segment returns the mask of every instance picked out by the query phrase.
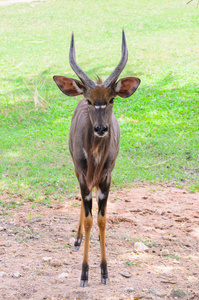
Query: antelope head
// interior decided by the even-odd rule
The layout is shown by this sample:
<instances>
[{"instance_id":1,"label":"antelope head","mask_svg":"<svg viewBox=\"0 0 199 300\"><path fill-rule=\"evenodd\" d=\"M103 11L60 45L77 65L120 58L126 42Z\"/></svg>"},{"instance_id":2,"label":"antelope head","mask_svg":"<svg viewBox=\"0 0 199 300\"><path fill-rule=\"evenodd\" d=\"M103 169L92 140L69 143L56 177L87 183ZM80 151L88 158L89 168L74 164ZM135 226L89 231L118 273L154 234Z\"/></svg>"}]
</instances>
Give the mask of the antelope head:
<instances>
[{"instance_id":1,"label":"antelope head","mask_svg":"<svg viewBox=\"0 0 199 300\"><path fill-rule=\"evenodd\" d=\"M123 78L118 81L117 80L119 76L125 67L128 59L128 52L126 42L125 34L123 29L122 36L122 52L121 59L119 63L115 69L107 79L103 82L99 81L95 82L86 75L78 65L76 61L75 57L74 34L72 33L69 56L69 60L71 67L76 74L80 80L78 80L62 76L54 76L53 78L55 82L61 91L68 96L72 96L83 95L87 102L88 108L88 112L91 123L93 127L93 131L95 136L102 138L108 135L111 122L114 99L117 95L123 98L128 98L135 92L138 87L140 83L140 79L135 77L129 77Z\"/></svg>"}]
</instances>

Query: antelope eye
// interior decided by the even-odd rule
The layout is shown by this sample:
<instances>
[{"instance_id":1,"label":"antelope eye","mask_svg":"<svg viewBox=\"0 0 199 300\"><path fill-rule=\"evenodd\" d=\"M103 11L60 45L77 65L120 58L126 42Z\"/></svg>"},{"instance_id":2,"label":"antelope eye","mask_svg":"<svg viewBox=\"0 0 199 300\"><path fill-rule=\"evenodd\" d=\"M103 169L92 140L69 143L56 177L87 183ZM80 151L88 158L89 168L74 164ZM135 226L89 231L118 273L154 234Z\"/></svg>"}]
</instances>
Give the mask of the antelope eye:
<instances>
[{"instance_id":1,"label":"antelope eye","mask_svg":"<svg viewBox=\"0 0 199 300\"><path fill-rule=\"evenodd\" d=\"M89 106L93 104L87 99L87 102Z\"/></svg>"},{"instance_id":2,"label":"antelope eye","mask_svg":"<svg viewBox=\"0 0 199 300\"><path fill-rule=\"evenodd\" d=\"M108 102L111 104L113 104L114 100L114 98L113 98Z\"/></svg>"}]
</instances>

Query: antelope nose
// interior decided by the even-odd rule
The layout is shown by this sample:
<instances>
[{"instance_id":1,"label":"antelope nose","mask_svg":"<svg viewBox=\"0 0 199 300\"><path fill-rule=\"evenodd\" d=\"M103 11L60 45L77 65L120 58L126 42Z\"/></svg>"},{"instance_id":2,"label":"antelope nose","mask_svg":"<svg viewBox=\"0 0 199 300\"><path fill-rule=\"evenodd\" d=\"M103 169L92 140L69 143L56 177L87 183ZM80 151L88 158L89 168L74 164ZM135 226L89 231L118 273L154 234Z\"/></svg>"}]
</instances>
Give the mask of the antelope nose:
<instances>
[{"instance_id":1,"label":"antelope nose","mask_svg":"<svg viewBox=\"0 0 199 300\"><path fill-rule=\"evenodd\" d=\"M108 131L108 127L104 125L98 125L94 127L94 130L96 134L102 136Z\"/></svg>"}]
</instances>

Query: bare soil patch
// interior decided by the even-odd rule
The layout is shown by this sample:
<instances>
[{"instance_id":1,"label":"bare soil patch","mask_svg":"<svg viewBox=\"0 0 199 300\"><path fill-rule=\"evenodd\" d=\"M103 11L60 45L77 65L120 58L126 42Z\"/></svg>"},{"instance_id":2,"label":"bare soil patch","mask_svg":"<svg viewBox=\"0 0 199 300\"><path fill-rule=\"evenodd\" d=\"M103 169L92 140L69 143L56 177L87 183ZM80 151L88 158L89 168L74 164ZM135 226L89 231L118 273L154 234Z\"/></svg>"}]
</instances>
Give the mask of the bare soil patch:
<instances>
[{"instance_id":1,"label":"bare soil patch","mask_svg":"<svg viewBox=\"0 0 199 300\"><path fill-rule=\"evenodd\" d=\"M144 185L110 193L108 204L106 237L109 275L109 282L107 286L100 285L100 247L98 239L98 229L96 220L97 214L97 206L95 200L93 209L94 223L91 234L90 247L90 267L88 288L79 288L83 248L83 244L78 252L73 252L72 248L80 210L80 200L78 196L73 199L66 199L64 203L54 204L51 208L42 206L32 207L32 203L28 202L18 208L1 209L0 228L0 299L22 299L41 300L48 299L52 300L75 299L161 299L199 299L199 193L189 193L185 190L167 186L157 186ZM147 251L139 252L134 249L135 242L140 242L149 247ZM10 197L3 196L0 200L11 201Z\"/></svg>"}]
</instances>

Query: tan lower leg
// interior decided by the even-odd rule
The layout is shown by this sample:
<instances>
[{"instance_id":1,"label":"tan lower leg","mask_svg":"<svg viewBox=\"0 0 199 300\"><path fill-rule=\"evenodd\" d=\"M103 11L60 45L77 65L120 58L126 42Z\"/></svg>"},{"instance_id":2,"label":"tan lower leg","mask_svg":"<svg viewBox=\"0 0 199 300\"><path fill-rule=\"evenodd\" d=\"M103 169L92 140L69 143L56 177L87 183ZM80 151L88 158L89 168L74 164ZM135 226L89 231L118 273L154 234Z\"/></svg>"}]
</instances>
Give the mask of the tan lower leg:
<instances>
[{"instance_id":1,"label":"tan lower leg","mask_svg":"<svg viewBox=\"0 0 199 300\"><path fill-rule=\"evenodd\" d=\"M74 251L78 251L80 247L83 235L83 226L85 213L84 211L83 200L81 200L81 208L79 222L77 231L76 238L74 245Z\"/></svg>"},{"instance_id":2,"label":"tan lower leg","mask_svg":"<svg viewBox=\"0 0 199 300\"><path fill-rule=\"evenodd\" d=\"M90 213L89 214L86 218L85 216L84 222L85 236L84 251L82 267L82 271L81 278L80 286L87 286L88 280L88 272L89 268L88 261L88 254L89 248L90 232L92 227L93 219Z\"/></svg>"},{"instance_id":3,"label":"tan lower leg","mask_svg":"<svg viewBox=\"0 0 199 300\"><path fill-rule=\"evenodd\" d=\"M98 223L100 239L101 251L101 261L106 261L106 254L105 237L106 220L106 212L104 216L101 215L101 213L99 213L98 218Z\"/></svg>"},{"instance_id":4,"label":"tan lower leg","mask_svg":"<svg viewBox=\"0 0 199 300\"><path fill-rule=\"evenodd\" d=\"M89 248L90 232L92 227L93 221L93 219L90 213L89 213L88 217L85 217L84 222L85 236L84 251L83 262L87 262L88 264L88 254Z\"/></svg>"}]
</instances>

